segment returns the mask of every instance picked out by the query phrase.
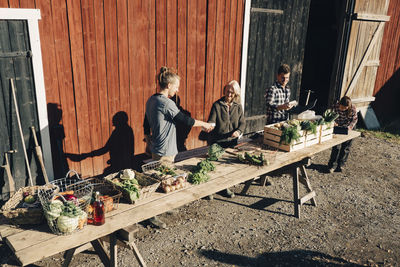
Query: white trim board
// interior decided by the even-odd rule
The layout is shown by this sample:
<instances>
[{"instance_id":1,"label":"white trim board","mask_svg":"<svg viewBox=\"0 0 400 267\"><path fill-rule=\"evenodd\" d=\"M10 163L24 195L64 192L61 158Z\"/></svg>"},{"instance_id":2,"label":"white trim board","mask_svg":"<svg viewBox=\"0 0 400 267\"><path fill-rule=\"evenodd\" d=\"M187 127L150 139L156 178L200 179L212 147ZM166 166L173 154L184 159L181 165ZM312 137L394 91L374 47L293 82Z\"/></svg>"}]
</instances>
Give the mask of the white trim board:
<instances>
[{"instance_id":1,"label":"white trim board","mask_svg":"<svg viewBox=\"0 0 400 267\"><path fill-rule=\"evenodd\" d=\"M5 20L39 20L41 19L40 10L38 9L30 9L10 8L0 8L0 19Z\"/></svg>"},{"instance_id":2,"label":"white trim board","mask_svg":"<svg viewBox=\"0 0 400 267\"><path fill-rule=\"evenodd\" d=\"M41 142L42 146L44 162L46 170L49 180L53 180L54 178L51 149L47 111L46 93L45 91L43 67L39 31L38 21L41 17L39 9L27 9L5 8L0 8L0 18L6 20L27 20L28 24L28 32L30 41L30 45L32 53L32 59L33 73L36 95Z\"/></svg>"},{"instance_id":3,"label":"white trim board","mask_svg":"<svg viewBox=\"0 0 400 267\"><path fill-rule=\"evenodd\" d=\"M241 102L243 109L243 113L245 110L245 96L246 86L247 64L248 48L249 36L250 18L251 4L251 0L247 0L245 1L244 22L243 28L242 45L242 55L241 72L241 76L240 80L241 86Z\"/></svg>"}]
</instances>

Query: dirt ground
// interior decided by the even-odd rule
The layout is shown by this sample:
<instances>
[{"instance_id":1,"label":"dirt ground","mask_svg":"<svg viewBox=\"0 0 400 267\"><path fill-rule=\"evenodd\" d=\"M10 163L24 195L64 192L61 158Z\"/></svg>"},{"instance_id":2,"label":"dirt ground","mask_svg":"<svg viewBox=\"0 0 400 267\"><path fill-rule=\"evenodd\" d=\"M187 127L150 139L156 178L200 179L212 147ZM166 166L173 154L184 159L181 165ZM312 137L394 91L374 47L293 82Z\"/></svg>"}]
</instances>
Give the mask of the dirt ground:
<instances>
[{"instance_id":1,"label":"dirt ground","mask_svg":"<svg viewBox=\"0 0 400 267\"><path fill-rule=\"evenodd\" d=\"M312 187L316 191L317 207L306 205L302 207L300 220L293 216L292 187L291 176L283 171L269 178L273 184L263 188L255 182L246 195L238 195L232 199L217 195L212 201L200 200L182 207L175 212L159 216L168 224L168 229L158 230L144 224L140 225L136 243L148 266L365 266L400 266L400 145L391 143L372 137L362 137L354 140L352 150L347 164L342 173L327 174L322 171L328 160L330 151L323 152L314 157L308 171ZM100 259L89 250L74 257L71 266L101 266ZM120 266L139 266L134 257L132 252L126 249L120 249L118 259ZM16 263L7 247L1 243L0 248L0 264L13 267ZM62 262L61 254L36 263L36 266L60 266ZM233 188L234 192L239 193L243 187L242 183Z\"/></svg>"}]
</instances>

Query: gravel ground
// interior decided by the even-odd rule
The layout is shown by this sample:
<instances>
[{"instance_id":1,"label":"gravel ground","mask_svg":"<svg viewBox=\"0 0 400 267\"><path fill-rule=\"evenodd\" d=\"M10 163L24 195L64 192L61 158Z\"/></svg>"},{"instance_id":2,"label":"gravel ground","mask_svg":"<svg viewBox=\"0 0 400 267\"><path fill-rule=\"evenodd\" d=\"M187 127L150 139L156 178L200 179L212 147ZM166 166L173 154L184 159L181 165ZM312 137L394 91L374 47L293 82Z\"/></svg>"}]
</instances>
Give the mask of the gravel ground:
<instances>
[{"instance_id":1,"label":"gravel ground","mask_svg":"<svg viewBox=\"0 0 400 267\"><path fill-rule=\"evenodd\" d=\"M362 137L354 140L352 150L347 164L342 173L324 174L323 169L328 160L330 151L325 151L315 156L308 170L311 184L317 195L317 208L308 204L301 208L301 219L293 217L292 188L291 176L283 170L270 177L271 185L262 188L255 182L246 195L238 195L232 199L218 195L212 200L199 200L182 207L175 212L161 215L161 219L167 223L168 229L158 230L144 224L140 225L136 243L148 266L366 266L400 266L400 197L400 145L371 137ZM99 258L91 251L87 251L74 257L71 266L101 266ZM118 263L122 266L139 266L134 257L132 252L126 249L119 249ZM7 246L0 244L0 263L4 266L16 265ZM62 254L35 263L38 266L60 266L62 262ZM243 187L243 183L234 187L232 191L239 193ZM302 187L301 194L307 192Z\"/></svg>"}]
</instances>

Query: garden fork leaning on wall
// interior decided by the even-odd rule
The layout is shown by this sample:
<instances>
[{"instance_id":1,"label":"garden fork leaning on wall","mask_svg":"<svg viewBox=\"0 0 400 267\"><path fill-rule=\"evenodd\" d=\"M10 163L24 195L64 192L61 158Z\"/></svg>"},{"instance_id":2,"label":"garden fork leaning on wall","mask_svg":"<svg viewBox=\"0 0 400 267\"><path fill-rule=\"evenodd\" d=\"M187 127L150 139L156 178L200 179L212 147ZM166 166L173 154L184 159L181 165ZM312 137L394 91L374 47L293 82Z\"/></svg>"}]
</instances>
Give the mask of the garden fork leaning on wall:
<instances>
[{"instance_id":1,"label":"garden fork leaning on wall","mask_svg":"<svg viewBox=\"0 0 400 267\"><path fill-rule=\"evenodd\" d=\"M8 178L9 185L10 191L10 198L14 195L15 191L15 185L14 180L12 176L9 162L8 155L9 154L15 153L18 151L14 150L11 150L4 152L5 164L0 167L4 168L7 174Z\"/></svg>"}]
</instances>

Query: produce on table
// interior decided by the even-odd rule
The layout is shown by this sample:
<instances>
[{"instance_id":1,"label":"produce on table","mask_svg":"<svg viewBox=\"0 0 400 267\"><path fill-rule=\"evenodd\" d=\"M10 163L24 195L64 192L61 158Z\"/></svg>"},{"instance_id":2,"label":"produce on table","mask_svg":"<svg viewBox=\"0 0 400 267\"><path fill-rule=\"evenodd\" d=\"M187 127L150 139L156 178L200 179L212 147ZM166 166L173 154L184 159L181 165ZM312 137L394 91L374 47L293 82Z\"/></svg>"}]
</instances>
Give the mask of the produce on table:
<instances>
[{"instance_id":1,"label":"produce on table","mask_svg":"<svg viewBox=\"0 0 400 267\"><path fill-rule=\"evenodd\" d=\"M283 126L282 125L281 131L282 129L282 133L280 139L280 144L284 143L286 144L290 144L294 141L298 141L299 140L301 136L299 132L299 126L295 126L288 124Z\"/></svg>"},{"instance_id":2,"label":"produce on table","mask_svg":"<svg viewBox=\"0 0 400 267\"><path fill-rule=\"evenodd\" d=\"M210 158L206 158L208 159L203 160L198 163L194 169L194 172L189 174L188 181L193 184L200 184L200 183L208 181L210 177L207 173L207 172L215 170L215 165L212 163Z\"/></svg>"},{"instance_id":3,"label":"produce on table","mask_svg":"<svg viewBox=\"0 0 400 267\"><path fill-rule=\"evenodd\" d=\"M224 154L225 150L219 145L215 143L211 145L208 150L208 159L212 161L216 161Z\"/></svg>"},{"instance_id":4,"label":"produce on table","mask_svg":"<svg viewBox=\"0 0 400 267\"><path fill-rule=\"evenodd\" d=\"M254 154L256 153L251 154L248 152L243 153L245 154L238 154L238 157L239 161L246 163L251 164L262 166L265 165L265 166L269 164L268 160L265 158L264 157L263 153L261 153L258 155Z\"/></svg>"},{"instance_id":5,"label":"produce on table","mask_svg":"<svg viewBox=\"0 0 400 267\"><path fill-rule=\"evenodd\" d=\"M199 171L192 173L189 174L188 181L193 184L199 184L208 181L210 177L209 176L204 170L200 170L202 171Z\"/></svg>"},{"instance_id":6,"label":"produce on table","mask_svg":"<svg viewBox=\"0 0 400 267\"><path fill-rule=\"evenodd\" d=\"M311 132L312 134L316 134L317 132L317 125L319 125L315 122L314 122L307 120L303 120L305 121L301 121L300 126L301 126L301 130L303 130L307 132Z\"/></svg>"},{"instance_id":7,"label":"produce on table","mask_svg":"<svg viewBox=\"0 0 400 267\"><path fill-rule=\"evenodd\" d=\"M176 177L172 177L162 180L161 185L161 187L165 193L168 193L186 187L187 183L185 177L183 175Z\"/></svg>"},{"instance_id":8,"label":"produce on table","mask_svg":"<svg viewBox=\"0 0 400 267\"><path fill-rule=\"evenodd\" d=\"M28 195L24 197L24 202L28 204L33 204L36 200L36 198L32 195Z\"/></svg>"},{"instance_id":9,"label":"produce on table","mask_svg":"<svg viewBox=\"0 0 400 267\"><path fill-rule=\"evenodd\" d=\"M137 180L135 178L127 179L123 179L121 176L120 178L116 178L112 179L112 182L116 185L120 187L124 190L127 191L132 202L133 201L138 199L140 195L139 191L140 187ZM123 176L124 178L127 176Z\"/></svg>"},{"instance_id":10,"label":"produce on table","mask_svg":"<svg viewBox=\"0 0 400 267\"><path fill-rule=\"evenodd\" d=\"M330 109L328 109L323 113L323 117L325 124L329 124L338 118L340 116L337 113Z\"/></svg>"},{"instance_id":11,"label":"produce on table","mask_svg":"<svg viewBox=\"0 0 400 267\"><path fill-rule=\"evenodd\" d=\"M76 215L76 217L71 217L63 215L62 215L58 217L57 222L57 226L60 232L61 231L63 233L71 233L76 229L77 229L79 223L79 219Z\"/></svg>"},{"instance_id":12,"label":"produce on table","mask_svg":"<svg viewBox=\"0 0 400 267\"><path fill-rule=\"evenodd\" d=\"M65 201L64 203L58 199L53 199L49 205L49 210L45 210L45 215L48 221L48 223L51 228L55 228L62 233L66 234L71 233L78 228L78 229L82 229L86 223L87 219L87 214L80 207L76 206L73 201Z\"/></svg>"},{"instance_id":13,"label":"produce on table","mask_svg":"<svg viewBox=\"0 0 400 267\"><path fill-rule=\"evenodd\" d=\"M175 176L177 175L175 171L174 171L175 169L164 165L160 165L159 167L155 169L156 171L160 172L160 175L163 176L169 176L167 175Z\"/></svg>"},{"instance_id":14,"label":"produce on table","mask_svg":"<svg viewBox=\"0 0 400 267\"><path fill-rule=\"evenodd\" d=\"M215 165L208 159L206 159L201 161L197 164L196 169L196 171L202 171L202 170L206 172L212 171L215 170Z\"/></svg>"}]
</instances>

